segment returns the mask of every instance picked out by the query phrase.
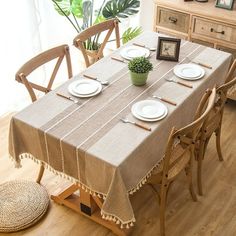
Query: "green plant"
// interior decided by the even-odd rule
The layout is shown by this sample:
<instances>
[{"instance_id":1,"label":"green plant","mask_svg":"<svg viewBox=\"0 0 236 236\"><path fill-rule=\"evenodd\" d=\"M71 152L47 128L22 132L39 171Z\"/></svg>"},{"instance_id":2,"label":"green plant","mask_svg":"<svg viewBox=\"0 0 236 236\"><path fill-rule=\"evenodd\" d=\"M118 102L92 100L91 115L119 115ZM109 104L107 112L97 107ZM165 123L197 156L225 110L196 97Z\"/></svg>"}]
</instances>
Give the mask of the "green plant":
<instances>
[{"instance_id":1,"label":"green plant","mask_svg":"<svg viewBox=\"0 0 236 236\"><path fill-rule=\"evenodd\" d=\"M140 34L141 34L142 30L142 28L140 27L136 27L134 28L130 27L123 33L122 38L122 43L124 44L126 43Z\"/></svg>"},{"instance_id":2,"label":"green plant","mask_svg":"<svg viewBox=\"0 0 236 236\"><path fill-rule=\"evenodd\" d=\"M143 57L138 57L136 58L135 58L128 63L128 67L131 72L138 73L138 74L142 73L146 73L152 70L153 70L153 66L152 64L147 58Z\"/></svg>"},{"instance_id":3,"label":"green plant","mask_svg":"<svg viewBox=\"0 0 236 236\"><path fill-rule=\"evenodd\" d=\"M94 4L94 0L51 0L54 4L54 8L60 15L65 16L70 23L76 31L78 33L87 28L93 25L104 21L111 18L126 18L139 12L140 0L104 0L98 10L93 8L95 8ZM141 28L137 28L133 29L132 28L126 30L122 36L122 41L126 42L141 33ZM86 49L94 50L98 49L99 45L98 38L99 40L99 35L91 39L86 42Z\"/></svg>"}]
</instances>

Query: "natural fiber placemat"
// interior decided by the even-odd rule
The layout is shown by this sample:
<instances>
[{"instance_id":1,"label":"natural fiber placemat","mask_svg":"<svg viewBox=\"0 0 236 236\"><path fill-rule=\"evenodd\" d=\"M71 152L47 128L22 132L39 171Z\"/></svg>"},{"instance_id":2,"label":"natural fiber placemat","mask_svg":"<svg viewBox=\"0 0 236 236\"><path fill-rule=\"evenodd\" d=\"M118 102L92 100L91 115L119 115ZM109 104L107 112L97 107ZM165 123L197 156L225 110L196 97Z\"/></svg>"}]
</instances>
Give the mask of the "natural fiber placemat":
<instances>
[{"instance_id":1,"label":"natural fiber placemat","mask_svg":"<svg viewBox=\"0 0 236 236\"><path fill-rule=\"evenodd\" d=\"M46 212L48 208L49 204L49 197L47 192L45 188L39 184L35 182L23 180L14 180L0 184L0 232L12 232L21 230L31 226L37 222Z\"/></svg>"}]
</instances>

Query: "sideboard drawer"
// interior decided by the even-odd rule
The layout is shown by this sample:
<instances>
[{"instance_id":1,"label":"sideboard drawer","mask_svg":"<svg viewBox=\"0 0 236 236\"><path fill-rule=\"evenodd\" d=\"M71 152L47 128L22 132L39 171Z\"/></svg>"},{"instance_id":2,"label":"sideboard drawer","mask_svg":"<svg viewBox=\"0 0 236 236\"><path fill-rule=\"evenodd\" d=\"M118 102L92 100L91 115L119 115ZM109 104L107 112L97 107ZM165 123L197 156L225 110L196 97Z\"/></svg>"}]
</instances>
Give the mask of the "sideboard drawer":
<instances>
[{"instance_id":1,"label":"sideboard drawer","mask_svg":"<svg viewBox=\"0 0 236 236\"><path fill-rule=\"evenodd\" d=\"M171 9L166 9L161 7L157 7L157 22L156 22L158 26L164 27L172 30L179 31L184 33L188 33L189 23L189 18L190 18L188 14L182 13L177 11L169 10Z\"/></svg>"},{"instance_id":2,"label":"sideboard drawer","mask_svg":"<svg viewBox=\"0 0 236 236\"><path fill-rule=\"evenodd\" d=\"M231 43L235 43L236 41L236 28L235 26L227 25L220 23L215 22L217 21L212 21L196 17L194 17L193 22L193 34L200 35L198 36L203 36L216 39L221 40L227 41Z\"/></svg>"}]
</instances>

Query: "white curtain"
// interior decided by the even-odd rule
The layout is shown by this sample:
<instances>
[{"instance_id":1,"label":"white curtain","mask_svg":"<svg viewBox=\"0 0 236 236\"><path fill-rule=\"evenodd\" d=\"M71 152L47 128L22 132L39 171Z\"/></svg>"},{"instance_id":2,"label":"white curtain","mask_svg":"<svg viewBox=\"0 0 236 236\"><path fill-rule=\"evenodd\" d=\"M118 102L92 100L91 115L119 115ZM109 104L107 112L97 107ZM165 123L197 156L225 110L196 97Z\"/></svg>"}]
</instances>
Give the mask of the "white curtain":
<instances>
[{"instance_id":1,"label":"white curtain","mask_svg":"<svg viewBox=\"0 0 236 236\"><path fill-rule=\"evenodd\" d=\"M18 85L14 78L15 73L20 65L29 58L37 53L41 50L40 37L38 28L39 24L35 2L31 0L22 0L20 1L2 1L1 4L2 9L0 16L0 23L1 33L0 42L1 74L0 97L0 114L8 111L12 111L16 109L18 104L24 106L23 102L28 95L23 87Z\"/></svg>"},{"instance_id":2,"label":"white curtain","mask_svg":"<svg viewBox=\"0 0 236 236\"><path fill-rule=\"evenodd\" d=\"M15 73L25 62L42 51L61 44L68 44L71 48L71 52L73 68L73 73L75 74L82 70L78 62L80 60L78 50L71 46L73 39L76 35L76 31L74 29L69 23L66 18L61 16L55 11L51 0L15 0L13 1L1 1L1 6L2 10L0 16L0 25L1 29L0 46L1 77L0 94L0 115L1 115L7 112L19 110L31 103L31 100L27 91L23 85L15 81ZM47 71L44 71L40 79L44 82ZM138 21L132 17L131 18L131 25L135 25ZM96 5L99 5L102 0L95 0ZM129 22L122 25L127 27L130 22Z\"/></svg>"},{"instance_id":3,"label":"white curtain","mask_svg":"<svg viewBox=\"0 0 236 236\"><path fill-rule=\"evenodd\" d=\"M1 1L1 8L6 10L1 11L0 18L0 26L1 30L0 45L1 78L0 93L0 115L7 112L21 109L32 102L31 101L28 93L24 86L15 81L15 73L25 62L42 51L55 46L66 43L70 45L72 44L72 40L76 33L68 23L65 18L61 16L55 11L51 0L16 0L12 1ZM42 82L46 77L42 76ZM76 74L76 68L73 68L75 72Z\"/></svg>"}]
</instances>

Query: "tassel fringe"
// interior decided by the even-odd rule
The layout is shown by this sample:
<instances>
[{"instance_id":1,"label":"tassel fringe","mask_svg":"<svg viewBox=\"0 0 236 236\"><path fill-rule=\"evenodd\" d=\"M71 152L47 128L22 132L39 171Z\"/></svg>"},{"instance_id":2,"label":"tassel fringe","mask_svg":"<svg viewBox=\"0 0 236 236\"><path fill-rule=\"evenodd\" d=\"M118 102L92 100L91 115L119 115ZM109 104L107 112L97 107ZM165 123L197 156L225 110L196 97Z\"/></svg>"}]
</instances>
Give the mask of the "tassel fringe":
<instances>
[{"instance_id":1,"label":"tassel fringe","mask_svg":"<svg viewBox=\"0 0 236 236\"><path fill-rule=\"evenodd\" d=\"M106 194L100 193L101 192L96 192L84 184L80 182L76 179L66 174L59 171L57 171L47 164L48 163L43 162L45 168L56 175L68 180L75 184L79 184L77 185L82 188L85 192L89 192L91 195L96 196L101 199L106 199ZM17 159L17 160L10 156L9 157L15 164L15 168L20 168L22 167L21 162L21 160L25 158L33 160L34 162L38 164L42 163L42 161L41 161L37 159L32 155L28 153L24 153L19 155L19 159Z\"/></svg>"},{"instance_id":2,"label":"tassel fringe","mask_svg":"<svg viewBox=\"0 0 236 236\"><path fill-rule=\"evenodd\" d=\"M82 188L85 192L89 192L91 195L96 196L101 199L106 200L106 194L98 192L95 191L90 188L76 179L64 173L57 171L47 164L48 163L42 162L44 163L44 167L56 175L57 175L70 181L73 183L78 184L78 186ZM101 213L102 219L112 221L118 225L120 225L121 230L122 229L124 228L129 229L129 228L134 226L135 221L135 217L133 216L131 220L125 222L123 221L118 217L114 215L104 212L101 208ZM160 162L154 166L139 182L135 187L129 190L128 189L128 194L132 195L136 192L145 184L155 168L157 168L160 164ZM13 157L9 156L10 159L15 162L15 167L17 168L21 168L21 159L26 158L33 160L35 163L39 164L43 161L41 161L37 159L32 155L27 153L19 154L19 158L15 159Z\"/></svg>"}]
</instances>

